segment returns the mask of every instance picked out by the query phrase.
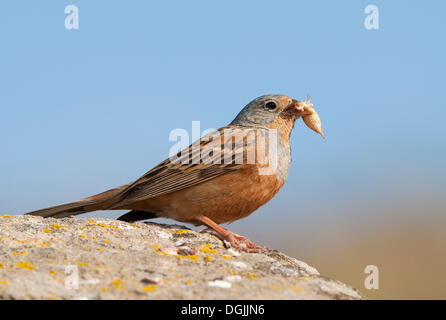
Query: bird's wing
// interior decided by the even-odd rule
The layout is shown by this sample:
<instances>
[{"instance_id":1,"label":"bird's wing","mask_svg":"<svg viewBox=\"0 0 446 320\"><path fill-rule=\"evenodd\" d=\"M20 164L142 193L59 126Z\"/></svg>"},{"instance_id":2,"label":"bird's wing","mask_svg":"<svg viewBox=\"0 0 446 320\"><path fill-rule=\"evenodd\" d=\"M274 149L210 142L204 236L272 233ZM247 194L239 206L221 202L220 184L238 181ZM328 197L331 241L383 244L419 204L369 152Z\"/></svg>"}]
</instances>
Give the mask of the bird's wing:
<instances>
[{"instance_id":1,"label":"bird's wing","mask_svg":"<svg viewBox=\"0 0 446 320\"><path fill-rule=\"evenodd\" d=\"M110 207L111 209L121 207L139 201L175 192L207 181L224 174L244 168L248 165L255 165L248 161L254 149L254 155L258 147L256 142L262 134L262 130L250 129L234 126L227 126L207 135L180 152L175 156L169 158L162 162L126 188L121 191L116 197L117 201Z\"/></svg>"}]
</instances>

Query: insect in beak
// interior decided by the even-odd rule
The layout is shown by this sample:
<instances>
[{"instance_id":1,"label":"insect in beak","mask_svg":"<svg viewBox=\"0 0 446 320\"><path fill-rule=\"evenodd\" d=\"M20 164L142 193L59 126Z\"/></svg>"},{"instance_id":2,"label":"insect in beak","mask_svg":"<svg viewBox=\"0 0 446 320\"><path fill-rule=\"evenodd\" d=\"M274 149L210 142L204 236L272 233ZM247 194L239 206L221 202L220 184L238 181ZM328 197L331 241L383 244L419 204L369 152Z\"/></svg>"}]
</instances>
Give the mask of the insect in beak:
<instances>
[{"instance_id":1,"label":"insect in beak","mask_svg":"<svg viewBox=\"0 0 446 320\"><path fill-rule=\"evenodd\" d=\"M298 116L304 116L309 115L312 113L305 109L306 106L308 109L309 103L300 101L293 99L292 100L288 106L286 107L284 111L296 114Z\"/></svg>"}]
</instances>

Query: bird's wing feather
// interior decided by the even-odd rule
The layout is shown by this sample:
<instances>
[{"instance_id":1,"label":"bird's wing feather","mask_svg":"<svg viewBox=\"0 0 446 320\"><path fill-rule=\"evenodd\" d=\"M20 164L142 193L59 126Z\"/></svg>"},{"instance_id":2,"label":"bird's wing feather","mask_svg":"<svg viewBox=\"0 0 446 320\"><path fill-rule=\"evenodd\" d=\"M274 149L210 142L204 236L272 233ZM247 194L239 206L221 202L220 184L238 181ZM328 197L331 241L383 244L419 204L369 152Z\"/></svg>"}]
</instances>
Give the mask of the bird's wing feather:
<instances>
[{"instance_id":1,"label":"bird's wing feather","mask_svg":"<svg viewBox=\"0 0 446 320\"><path fill-rule=\"evenodd\" d=\"M126 188L117 195L117 201L109 208L118 208L139 201L171 193L199 184L217 177L242 168L246 168L248 150L256 150L256 141L260 131L253 129L249 130L231 126L227 126L220 129L202 138L197 142L182 151L173 159L172 157L162 162Z\"/></svg>"}]
</instances>

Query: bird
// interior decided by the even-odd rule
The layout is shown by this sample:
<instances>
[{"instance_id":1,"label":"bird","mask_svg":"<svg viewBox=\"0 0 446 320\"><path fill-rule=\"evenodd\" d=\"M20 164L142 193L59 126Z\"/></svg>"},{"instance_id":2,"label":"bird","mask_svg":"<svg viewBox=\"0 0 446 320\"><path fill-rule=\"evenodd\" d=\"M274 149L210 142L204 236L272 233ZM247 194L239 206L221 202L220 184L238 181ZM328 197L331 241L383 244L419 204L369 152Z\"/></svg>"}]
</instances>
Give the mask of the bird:
<instances>
[{"instance_id":1,"label":"bird","mask_svg":"<svg viewBox=\"0 0 446 320\"><path fill-rule=\"evenodd\" d=\"M61 218L99 210L131 210L118 218L119 221L133 222L161 217L205 227L207 231L215 235L236 250L248 252L261 252L269 249L256 245L245 237L223 228L220 224L229 223L246 217L271 200L283 186L289 173L291 162L290 136L296 120L300 117L310 116L313 112L307 108L309 101L299 101L282 94L269 94L255 98L243 108L230 124L206 135L194 142L188 147L174 154L131 183L76 201L26 213L35 216Z\"/></svg>"}]
</instances>

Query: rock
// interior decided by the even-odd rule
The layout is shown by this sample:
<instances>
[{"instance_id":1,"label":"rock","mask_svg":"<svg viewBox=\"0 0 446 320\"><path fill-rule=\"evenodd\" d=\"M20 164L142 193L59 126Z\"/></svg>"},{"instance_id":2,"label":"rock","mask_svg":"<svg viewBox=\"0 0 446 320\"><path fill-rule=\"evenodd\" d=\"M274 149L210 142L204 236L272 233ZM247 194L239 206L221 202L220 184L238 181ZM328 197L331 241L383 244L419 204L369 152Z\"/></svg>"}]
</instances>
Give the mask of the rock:
<instances>
[{"instance_id":1,"label":"rock","mask_svg":"<svg viewBox=\"0 0 446 320\"><path fill-rule=\"evenodd\" d=\"M58 219L29 216L0 216L0 299L245 299L363 299L362 295L355 289L340 282L321 276L314 267L278 252L257 254L240 252L225 248L220 240L210 234L197 232L182 226L150 223L128 223L107 219L62 218Z\"/></svg>"}]
</instances>

